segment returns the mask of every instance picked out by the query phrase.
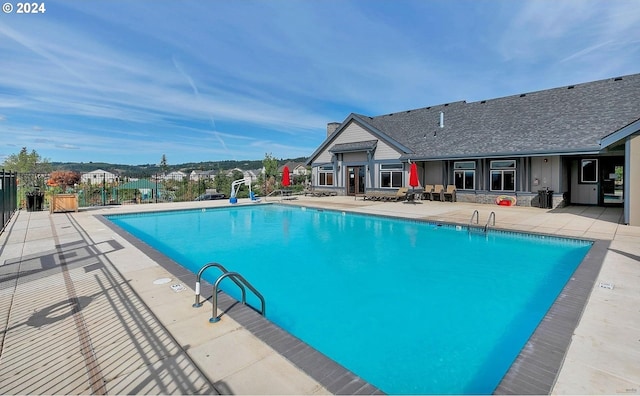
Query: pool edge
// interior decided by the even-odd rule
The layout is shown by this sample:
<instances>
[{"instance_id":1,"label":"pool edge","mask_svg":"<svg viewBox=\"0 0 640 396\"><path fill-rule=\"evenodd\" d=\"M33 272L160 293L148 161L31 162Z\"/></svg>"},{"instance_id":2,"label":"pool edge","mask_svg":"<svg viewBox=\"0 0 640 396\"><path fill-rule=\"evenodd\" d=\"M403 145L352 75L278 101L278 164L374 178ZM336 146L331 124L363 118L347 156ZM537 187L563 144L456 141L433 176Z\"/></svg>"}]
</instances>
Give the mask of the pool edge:
<instances>
[{"instance_id":1,"label":"pool edge","mask_svg":"<svg viewBox=\"0 0 640 396\"><path fill-rule=\"evenodd\" d=\"M518 355L494 391L493 394L550 394L556 381L568 350L575 330L584 312L611 241L605 240L593 240L593 244L535 330Z\"/></svg>"},{"instance_id":2,"label":"pool edge","mask_svg":"<svg viewBox=\"0 0 640 396\"><path fill-rule=\"evenodd\" d=\"M588 241L594 243L587 254L548 311L493 392L495 394L549 394L554 385L571 342L572 335L581 317L603 263L610 241L510 229L490 228L494 231L545 236L555 238ZM362 394L366 393L383 394L383 392L324 355L257 314L258 322L252 330L252 324L241 323L243 315L249 316L256 312L231 300L219 306L235 320L237 315L240 324L334 394ZM178 264L108 220L105 215L98 215L100 220L173 274L182 272ZM289 205L334 212L348 212L354 214L464 227L467 224L382 214L299 205ZM341 368L346 374L330 371L330 376L323 373L318 376L309 372L314 370L318 359L325 359ZM281 337L263 337L269 334L273 335L283 333L300 343L304 347L290 347L289 341ZM190 278L177 277L186 283L193 282L195 276L189 273ZM268 331L259 330L265 326L274 326ZM310 365L303 359L308 353ZM294 351L293 356L288 356L287 351ZM355 385L361 386L354 390ZM284 352L280 344L284 345Z\"/></svg>"},{"instance_id":3,"label":"pool edge","mask_svg":"<svg viewBox=\"0 0 640 396\"><path fill-rule=\"evenodd\" d=\"M221 310L252 334L269 346L333 394L344 394L381 395L385 393L379 389L296 337L287 332L249 307L239 303L221 290L218 301L218 305ZM185 284L195 284L196 275L156 249L136 237L116 224L107 219L107 215L94 215L98 220L121 237L131 244ZM203 290L213 290L213 285L203 280L202 285Z\"/></svg>"}]
</instances>

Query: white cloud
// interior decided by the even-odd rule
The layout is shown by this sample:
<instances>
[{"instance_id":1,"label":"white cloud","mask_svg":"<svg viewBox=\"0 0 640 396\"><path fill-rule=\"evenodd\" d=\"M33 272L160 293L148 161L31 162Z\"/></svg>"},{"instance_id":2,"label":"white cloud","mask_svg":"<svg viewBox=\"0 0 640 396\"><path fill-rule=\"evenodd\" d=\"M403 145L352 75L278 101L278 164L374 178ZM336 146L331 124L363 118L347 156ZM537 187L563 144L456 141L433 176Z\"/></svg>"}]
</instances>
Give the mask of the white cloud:
<instances>
[{"instance_id":1,"label":"white cloud","mask_svg":"<svg viewBox=\"0 0 640 396\"><path fill-rule=\"evenodd\" d=\"M466 99L476 100L636 72L639 56L636 31L640 31L640 2L611 0L606 2L587 0L499 2L431 2L404 0L385 2L334 0L315 2L209 2L137 2L53 2L56 12L45 18L4 18L0 30L0 51L4 56L0 68L0 117L4 129L18 135L19 145L32 145L60 156L95 155L108 162L110 158L140 156L142 161L155 162L169 148L182 158L261 158L267 151L286 158L288 153L311 153L324 138L326 122L343 120L351 111L374 115ZM41 127L49 142L39 141L31 126Z\"/></svg>"}]
</instances>

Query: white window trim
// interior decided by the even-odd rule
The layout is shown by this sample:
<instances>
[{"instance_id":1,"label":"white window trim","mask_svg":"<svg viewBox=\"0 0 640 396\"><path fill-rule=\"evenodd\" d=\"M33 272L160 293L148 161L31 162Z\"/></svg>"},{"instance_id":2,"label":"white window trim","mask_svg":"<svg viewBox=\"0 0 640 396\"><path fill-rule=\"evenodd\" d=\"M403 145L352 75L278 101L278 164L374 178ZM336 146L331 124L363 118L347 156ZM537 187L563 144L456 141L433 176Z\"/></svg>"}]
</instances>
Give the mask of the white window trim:
<instances>
[{"instance_id":1,"label":"white window trim","mask_svg":"<svg viewBox=\"0 0 640 396\"><path fill-rule=\"evenodd\" d=\"M318 186L334 186L335 184L335 173L333 167L334 166L320 166L318 169ZM332 184L326 184L327 174L331 174ZM321 175L325 174L325 184L321 184Z\"/></svg>"},{"instance_id":2,"label":"white window trim","mask_svg":"<svg viewBox=\"0 0 640 396\"><path fill-rule=\"evenodd\" d=\"M580 182L586 184L593 184L598 183L599 170L599 166L598 159L592 158L586 158L581 160L580 165L581 163L580 170ZM584 165L583 165L585 161L593 161L595 164L595 180L591 180L585 181L584 178Z\"/></svg>"},{"instance_id":3,"label":"white window trim","mask_svg":"<svg viewBox=\"0 0 640 396\"><path fill-rule=\"evenodd\" d=\"M465 170L475 170L476 168L476 162L474 161L455 161L454 164L454 170L460 171ZM460 166L464 164L471 164L474 166L470 167L466 167Z\"/></svg>"},{"instance_id":4,"label":"white window trim","mask_svg":"<svg viewBox=\"0 0 640 396\"><path fill-rule=\"evenodd\" d=\"M490 162L490 179L489 183L490 187L490 191L502 191L515 192L517 187L517 175L516 171L517 163L515 160L495 160ZM504 174L507 172L513 173L513 189L505 189L504 182ZM493 177L494 173L501 173L501 189L493 189ZM514 166L496 166L496 163L510 163Z\"/></svg>"},{"instance_id":5,"label":"white window trim","mask_svg":"<svg viewBox=\"0 0 640 396\"><path fill-rule=\"evenodd\" d=\"M460 188L456 187L457 189L470 191L471 190L475 190L476 182L476 170L474 169L458 169L454 170L454 182L455 180L455 176L458 172L462 174L463 186ZM472 178L473 180L472 185L473 183L473 188L469 189L468 189L464 187L466 178L466 172L472 172L473 174Z\"/></svg>"},{"instance_id":6,"label":"white window trim","mask_svg":"<svg viewBox=\"0 0 640 396\"><path fill-rule=\"evenodd\" d=\"M379 168L379 178L380 188L385 189L393 189L402 187L404 185L405 173L404 168L402 164L381 164ZM383 173L389 173L390 180L391 182L391 186L383 186L382 184L383 176L382 178ZM394 178L393 177L394 173L397 173L401 175L401 180L399 186L394 186L393 183Z\"/></svg>"}]
</instances>

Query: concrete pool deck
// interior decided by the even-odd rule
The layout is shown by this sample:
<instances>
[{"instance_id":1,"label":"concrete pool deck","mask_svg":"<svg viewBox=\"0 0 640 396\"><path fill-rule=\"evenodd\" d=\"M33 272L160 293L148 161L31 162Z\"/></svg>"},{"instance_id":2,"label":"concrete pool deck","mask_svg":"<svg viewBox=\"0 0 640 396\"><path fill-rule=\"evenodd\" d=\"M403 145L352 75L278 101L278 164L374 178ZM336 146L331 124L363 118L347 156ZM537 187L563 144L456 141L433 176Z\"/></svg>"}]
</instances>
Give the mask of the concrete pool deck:
<instances>
[{"instance_id":1,"label":"concrete pool deck","mask_svg":"<svg viewBox=\"0 0 640 396\"><path fill-rule=\"evenodd\" d=\"M317 381L260 339L228 314L218 323L210 325L211 305L207 300L203 308L193 309L195 276L175 273L158 264L163 259L141 248L100 221L100 215L144 211L227 206L227 200L166 204L114 206L86 209L76 213L17 212L0 237L0 320L1 326L0 393L5 394L293 394L378 393L375 388L350 376ZM466 224L474 210L478 209L482 225L491 211L495 211L497 228L610 241L601 269L589 291L589 299L571 338L564 360L550 394L640 394L640 291L640 228L620 224L622 211L616 208L574 207L553 210L437 202L385 203L357 200L352 197L299 198L285 203L374 214Z\"/></svg>"}]
</instances>

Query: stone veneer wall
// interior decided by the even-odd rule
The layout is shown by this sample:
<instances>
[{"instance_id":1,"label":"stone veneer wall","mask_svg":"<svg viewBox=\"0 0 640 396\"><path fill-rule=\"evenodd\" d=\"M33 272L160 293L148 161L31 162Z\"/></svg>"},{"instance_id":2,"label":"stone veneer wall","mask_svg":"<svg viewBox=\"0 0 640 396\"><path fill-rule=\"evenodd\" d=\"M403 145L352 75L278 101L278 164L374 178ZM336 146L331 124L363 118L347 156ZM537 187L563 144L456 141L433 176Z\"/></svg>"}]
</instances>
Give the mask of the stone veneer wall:
<instances>
[{"instance_id":1,"label":"stone veneer wall","mask_svg":"<svg viewBox=\"0 0 640 396\"><path fill-rule=\"evenodd\" d=\"M458 202L489 204L495 204L496 198L501 195L506 195L515 196L517 200L516 206L539 207L538 193L528 192L520 192L509 194L504 194L487 191L458 191L456 197ZM563 194L558 193L554 193L552 200L553 208L561 207L565 206L565 202Z\"/></svg>"}]
</instances>

